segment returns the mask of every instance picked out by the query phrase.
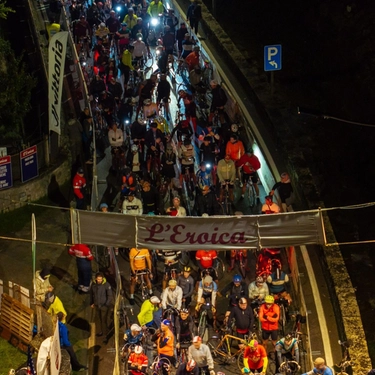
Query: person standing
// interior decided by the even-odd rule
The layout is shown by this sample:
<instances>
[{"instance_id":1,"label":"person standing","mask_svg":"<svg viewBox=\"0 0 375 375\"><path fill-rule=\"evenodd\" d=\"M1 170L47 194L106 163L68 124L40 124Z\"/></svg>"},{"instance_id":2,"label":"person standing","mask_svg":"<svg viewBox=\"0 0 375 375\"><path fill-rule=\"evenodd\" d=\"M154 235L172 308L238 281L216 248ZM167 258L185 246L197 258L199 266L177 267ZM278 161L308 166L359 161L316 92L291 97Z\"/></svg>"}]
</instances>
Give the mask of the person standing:
<instances>
[{"instance_id":1,"label":"person standing","mask_svg":"<svg viewBox=\"0 0 375 375\"><path fill-rule=\"evenodd\" d=\"M277 191L281 201L282 211L285 212L290 211L292 210L291 205L293 202L293 189L291 183L290 177L288 173L285 172L281 174L281 178L279 182L278 182L273 186L271 191L269 195L273 196L276 189Z\"/></svg>"},{"instance_id":2,"label":"person standing","mask_svg":"<svg viewBox=\"0 0 375 375\"><path fill-rule=\"evenodd\" d=\"M53 287L50 283L50 269L46 267L41 270L36 271L35 276L35 297L37 301L44 302L45 300L45 296L47 292L52 292L54 288Z\"/></svg>"},{"instance_id":3,"label":"person standing","mask_svg":"<svg viewBox=\"0 0 375 375\"><path fill-rule=\"evenodd\" d=\"M82 124L78 121L73 113L69 113L68 128L67 126L70 143L70 147L72 159L72 163L74 166L76 162L77 164L78 159L82 153L82 139L83 129Z\"/></svg>"},{"instance_id":4,"label":"person standing","mask_svg":"<svg viewBox=\"0 0 375 375\"><path fill-rule=\"evenodd\" d=\"M93 260L93 256L90 249L87 245L83 244L76 244L69 248L69 254L75 257L76 259L78 274L78 291L82 293L88 293L90 288L91 276L92 269L91 268L91 261Z\"/></svg>"},{"instance_id":5,"label":"person standing","mask_svg":"<svg viewBox=\"0 0 375 375\"><path fill-rule=\"evenodd\" d=\"M151 340L156 342L157 348L157 353L160 359L166 358L174 367L175 363L174 349L175 351L174 342L175 340L174 335L171 329L172 324L170 320L164 319L161 323L161 328L156 331ZM166 367L162 366L163 375L168 375L169 371Z\"/></svg>"},{"instance_id":6,"label":"person standing","mask_svg":"<svg viewBox=\"0 0 375 375\"><path fill-rule=\"evenodd\" d=\"M193 344L189 347L188 352L188 359L189 361L193 359L197 364L197 365L200 370L200 374L202 370L205 375L215 375L213 358L212 357L210 350L208 346L202 343L202 338L196 335L193 339Z\"/></svg>"},{"instance_id":7,"label":"person standing","mask_svg":"<svg viewBox=\"0 0 375 375\"><path fill-rule=\"evenodd\" d=\"M85 201L85 196L84 192L86 185L86 180L84 176L84 173L83 168L79 168L76 174L73 179L73 191L76 201L76 208L79 209L84 209Z\"/></svg>"},{"instance_id":8,"label":"person standing","mask_svg":"<svg viewBox=\"0 0 375 375\"><path fill-rule=\"evenodd\" d=\"M254 317L252 308L248 304L248 302L246 298L243 297L239 299L238 305L234 306L232 309L228 319L228 327L234 318L235 322L236 330L236 336L244 338L246 334L249 338L251 336L251 332L253 328L254 321Z\"/></svg>"},{"instance_id":9,"label":"person standing","mask_svg":"<svg viewBox=\"0 0 375 375\"><path fill-rule=\"evenodd\" d=\"M194 29L195 34L197 35L198 33L199 22L201 21L202 17L202 11L201 7L200 2L199 0L194 0L192 4L189 7L187 13L187 19L189 20L191 28Z\"/></svg>"},{"instance_id":10,"label":"person standing","mask_svg":"<svg viewBox=\"0 0 375 375\"><path fill-rule=\"evenodd\" d=\"M270 336L274 348L277 342L278 334L278 324L280 316L280 309L278 305L274 301L274 297L271 295L267 295L264 300L265 303L260 306L259 312L258 316L261 323L262 332L263 346L266 347Z\"/></svg>"},{"instance_id":11,"label":"person standing","mask_svg":"<svg viewBox=\"0 0 375 375\"><path fill-rule=\"evenodd\" d=\"M112 289L110 285L104 277L103 273L99 272L96 275L95 282L91 285L90 302L91 308L95 309L95 320L98 328L96 336L100 337L104 335L107 336L109 326L108 321L108 317L109 311L113 303L113 296Z\"/></svg>"}]
</instances>

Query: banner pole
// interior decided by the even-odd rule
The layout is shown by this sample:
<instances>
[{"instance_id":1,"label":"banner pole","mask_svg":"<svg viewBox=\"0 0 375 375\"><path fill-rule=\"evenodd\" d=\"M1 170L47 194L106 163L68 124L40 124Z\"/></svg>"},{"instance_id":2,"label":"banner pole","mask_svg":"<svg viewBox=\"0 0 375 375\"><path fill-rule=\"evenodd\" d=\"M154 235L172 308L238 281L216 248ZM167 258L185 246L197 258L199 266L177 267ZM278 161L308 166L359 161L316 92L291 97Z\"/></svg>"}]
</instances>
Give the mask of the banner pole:
<instances>
[{"instance_id":1,"label":"banner pole","mask_svg":"<svg viewBox=\"0 0 375 375\"><path fill-rule=\"evenodd\" d=\"M33 275L33 282L34 300L36 297L36 281L35 277L36 273L36 225L35 216L33 212L31 219L32 235L32 255Z\"/></svg>"},{"instance_id":2,"label":"banner pole","mask_svg":"<svg viewBox=\"0 0 375 375\"><path fill-rule=\"evenodd\" d=\"M323 218L323 214L320 206L318 209L319 214L322 227L323 238L324 242L324 246L327 246L327 240L326 235L324 222Z\"/></svg>"}]
</instances>

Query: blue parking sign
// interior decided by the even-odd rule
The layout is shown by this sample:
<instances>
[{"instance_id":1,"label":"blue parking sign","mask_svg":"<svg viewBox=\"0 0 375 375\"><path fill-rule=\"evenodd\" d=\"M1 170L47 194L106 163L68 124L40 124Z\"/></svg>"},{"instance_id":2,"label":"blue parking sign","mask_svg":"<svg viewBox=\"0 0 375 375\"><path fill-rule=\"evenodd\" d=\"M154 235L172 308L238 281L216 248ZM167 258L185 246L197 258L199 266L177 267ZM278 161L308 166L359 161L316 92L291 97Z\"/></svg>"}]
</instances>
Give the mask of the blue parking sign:
<instances>
[{"instance_id":1,"label":"blue parking sign","mask_svg":"<svg viewBox=\"0 0 375 375\"><path fill-rule=\"evenodd\" d=\"M264 70L267 71L272 71L281 70L282 68L282 46L280 45L270 45L264 47Z\"/></svg>"}]
</instances>

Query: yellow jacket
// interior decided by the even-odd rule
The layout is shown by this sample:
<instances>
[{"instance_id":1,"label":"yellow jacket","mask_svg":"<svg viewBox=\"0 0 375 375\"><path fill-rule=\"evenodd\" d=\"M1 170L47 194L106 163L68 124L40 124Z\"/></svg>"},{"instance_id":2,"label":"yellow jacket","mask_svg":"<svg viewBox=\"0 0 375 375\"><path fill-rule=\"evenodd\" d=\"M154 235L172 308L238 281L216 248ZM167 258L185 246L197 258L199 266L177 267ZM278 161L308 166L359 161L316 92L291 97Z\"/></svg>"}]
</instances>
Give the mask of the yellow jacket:
<instances>
[{"instance_id":1,"label":"yellow jacket","mask_svg":"<svg viewBox=\"0 0 375 375\"><path fill-rule=\"evenodd\" d=\"M64 318L62 321L65 325L67 313L64 307L62 301L58 298L60 297L55 296L55 298L53 302L49 307L47 311L50 315L57 315L57 313L61 312L64 314Z\"/></svg>"},{"instance_id":2,"label":"yellow jacket","mask_svg":"<svg viewBox=\"0 0 375 375\"><path fill-rule=\"evenodd\" d=\"M123 65L127 66L132 70L134 70L134 68L132 64L132 54L127 50L125 50L122 55L121 61Z\"/></svg>"}]
</instances>

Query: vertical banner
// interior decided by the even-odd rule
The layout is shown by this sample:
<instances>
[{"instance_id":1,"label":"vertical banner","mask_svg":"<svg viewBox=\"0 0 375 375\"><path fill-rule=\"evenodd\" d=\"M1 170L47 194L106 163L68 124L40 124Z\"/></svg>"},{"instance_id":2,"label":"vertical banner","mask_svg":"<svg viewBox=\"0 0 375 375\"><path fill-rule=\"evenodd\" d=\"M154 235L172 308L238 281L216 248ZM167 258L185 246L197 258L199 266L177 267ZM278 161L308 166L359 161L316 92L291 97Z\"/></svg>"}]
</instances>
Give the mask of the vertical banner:
<instances>
[{"instance_id":1,"label":"vertical banner","mask_svg":"<svg viewBox=\"0 0 375 375\"><path fill-rule=\"evenodd\" d=\"M48 70L48 82L49 90L48 88L49 111L49 130L61 134L61 104L65 61L67 45L68 31L56 33L51 39L49 43L49 50L48 59L49 63Z\"/></svg>"},{"instance_id":2,"label":"vertical banner","mask_svg":"<svg viewBox=\"0 0 375 375\"><path fill-rule=\"evenodd\" d=\"M0 158L0 190L9 188L13 186L12 173L11 160L11 156L5 156Z\"/></svg>"},{"instance_id":3,"label":"vertical banner","mask_svg":"<svg viewBox=\"0 0 375 375\"><path fill-rule=\"evenodd\" d=\"M21 176L22 183L23 182L25 182L34 178L38 176L38 163L37 150L37 146L35 145L21 152L20 153Z\"/></svg>"}]
</instances>

